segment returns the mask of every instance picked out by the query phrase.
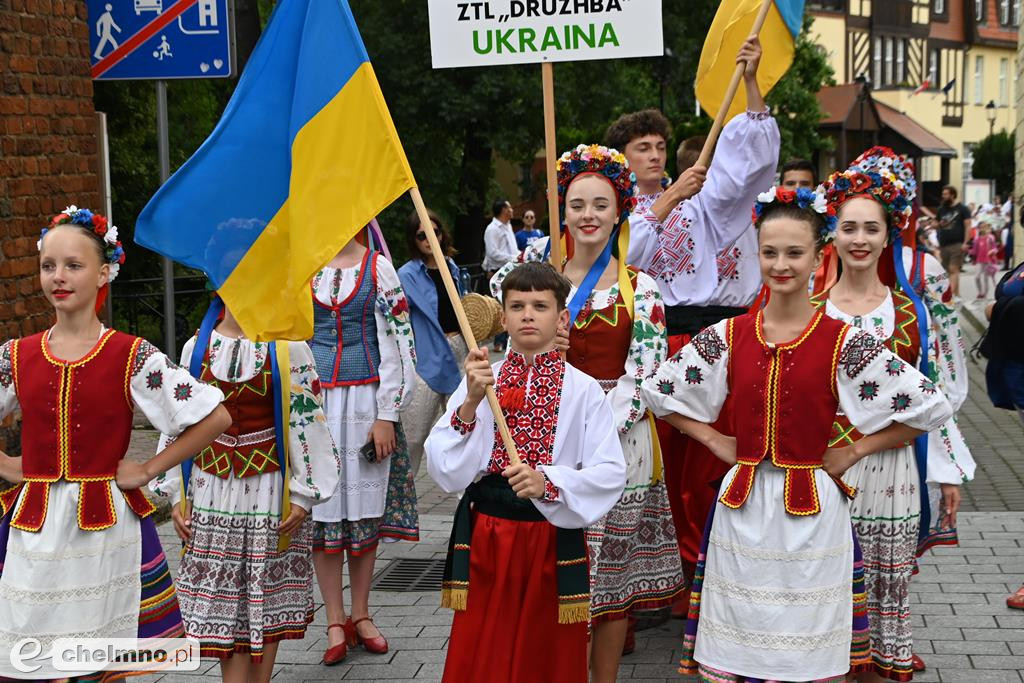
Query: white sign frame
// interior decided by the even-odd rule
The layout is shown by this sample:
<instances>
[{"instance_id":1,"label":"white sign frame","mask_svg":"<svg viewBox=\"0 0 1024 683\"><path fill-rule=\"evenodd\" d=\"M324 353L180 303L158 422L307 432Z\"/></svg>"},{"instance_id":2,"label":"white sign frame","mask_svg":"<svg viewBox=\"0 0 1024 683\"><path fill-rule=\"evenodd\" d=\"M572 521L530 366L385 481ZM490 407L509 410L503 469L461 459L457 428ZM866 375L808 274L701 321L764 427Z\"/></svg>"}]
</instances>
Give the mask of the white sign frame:
<instances>
[{"instance_id":1,"label":"white sign frame","mask_svg":"<svg viewBox=\"0 0 1024 683\"><path fill-rule=\"evenodd\" d=\"M664 52L662 21L662 0L428 0L432 65L434 69L445 68L662 56Z\"/></svg>"}]
</instances>

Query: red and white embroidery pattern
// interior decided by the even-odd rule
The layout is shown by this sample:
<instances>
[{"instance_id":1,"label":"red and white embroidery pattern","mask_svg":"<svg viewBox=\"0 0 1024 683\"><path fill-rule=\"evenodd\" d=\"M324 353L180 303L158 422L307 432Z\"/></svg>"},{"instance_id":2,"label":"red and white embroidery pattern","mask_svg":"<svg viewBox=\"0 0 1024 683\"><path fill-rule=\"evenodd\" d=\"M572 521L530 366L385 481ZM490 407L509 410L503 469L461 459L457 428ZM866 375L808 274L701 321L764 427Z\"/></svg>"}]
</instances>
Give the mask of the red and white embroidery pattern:
<instances>
[{"instance_id":1,"label":"red and white embroidery pattern","mask_svg":"<svg viewBox=\"0 0 1024 683\"><path fill-rule=\"evenodd\" d=\"M500 370L496 382L496 387L500 395L506 385L518 386L525 380L525 400L521 409L506 410L506 420L512 437L522 461L535 469L540 465L552 464L554 440L566 365L556 350L535 356L533 365L527 365L523 356L512 350ZM512 463L496 427L489 472L501 472Z\"/></svg>"},{"instance_id":2,"label":"red and white embroidery pattern","mask_svg":"<svg viewBox=\"0 0 1024 683\"><path fill-rule=\"evenodd\" d=\"M742 254L740 248L734 247L724 250L717 255L717 262L718 282L720 283L726 280L738 280L740 276L739 269L739 264Z\"/></svg>"},{"instance_id":3,"label":"red and white embroidery pattern","mask_svg":"<svg viewBox=\"0 0 1024 683\"><path fill-rule=\"evenodd\" d=\"M659 244L648 273L657 280L671 282L677 274L693 274L695 270L694 255L695 243L691 235L692 220L684 216L676 207L668 216L657 232ZM652 212L648 217L655 225L659 224Z\"/></svg>"}]
</instances>

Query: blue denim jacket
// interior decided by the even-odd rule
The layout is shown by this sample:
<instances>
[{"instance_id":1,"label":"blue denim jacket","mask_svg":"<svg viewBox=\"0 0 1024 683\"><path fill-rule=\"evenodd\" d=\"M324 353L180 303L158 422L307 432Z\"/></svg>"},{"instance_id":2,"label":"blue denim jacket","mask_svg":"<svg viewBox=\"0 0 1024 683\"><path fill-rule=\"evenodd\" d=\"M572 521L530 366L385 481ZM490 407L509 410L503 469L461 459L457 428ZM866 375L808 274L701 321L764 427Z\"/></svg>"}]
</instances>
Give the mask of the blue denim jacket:
<instances>
[{"instance_id":1,"label":"blue denim jacket","mask_svg":"<svg viewBox=\"0 0 1024 683\"><path fill-rule=\"evenodd\" d=\"M453 394L461 380L461 373L454 356L439 323L437 292L424 262L417 257L405 263L397 272L409 304L417 358L416 371L433 391L443 395ZM449 258L447 264L461 296L466 292L458 266Z\"/></svg>"}]
</instances>

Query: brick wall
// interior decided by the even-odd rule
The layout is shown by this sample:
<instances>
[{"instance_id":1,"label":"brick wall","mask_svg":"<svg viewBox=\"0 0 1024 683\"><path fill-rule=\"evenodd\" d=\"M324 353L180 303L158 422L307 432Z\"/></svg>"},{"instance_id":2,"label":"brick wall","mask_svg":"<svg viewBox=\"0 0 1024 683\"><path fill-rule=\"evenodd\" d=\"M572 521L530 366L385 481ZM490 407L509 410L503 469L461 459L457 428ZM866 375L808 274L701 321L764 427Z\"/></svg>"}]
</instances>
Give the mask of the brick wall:
<instances>
[{"instance_id":1,"label":"brick wall","mask_svg":"<svg viewBox=\"0 0 1024 683\"><path fill-rule=\"evenodd\" d=\"M78 0L0 0L0 227L0 341L35 333L52 323L51 309L39 291L37 241L40 229L50 217L71 202L83 207L100 205L95 116L92 83L89 73L89 33L85 3ZM10 420L0 425L0 449L17 450L14 428Z\"/></svg>"}]
</instances>

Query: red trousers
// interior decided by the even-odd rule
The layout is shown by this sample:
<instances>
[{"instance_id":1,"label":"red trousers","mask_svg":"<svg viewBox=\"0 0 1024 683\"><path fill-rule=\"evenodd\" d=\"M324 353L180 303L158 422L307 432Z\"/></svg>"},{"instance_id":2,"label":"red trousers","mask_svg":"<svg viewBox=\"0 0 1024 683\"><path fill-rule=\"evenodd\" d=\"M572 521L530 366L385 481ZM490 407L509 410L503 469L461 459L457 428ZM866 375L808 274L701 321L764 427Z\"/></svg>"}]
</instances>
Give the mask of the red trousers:
<instances>
[{"instance_id":1,"label":"red trousers","mask_svg":"<svg viewBox=\"0 0 1024 683\"><path fill-rule=\"evenodd\" d=\"M547 683L587 683L587 623L559 624L556 574L555 527L546 521L528 522L503 519L474 512L474 525L471 539L469 588L466 611L456 611L449 641L443 683Z\"/></svg>"},{"instance_id":2,"label":"red trousers","mask_svg":"<svg viewBox=\"0 0 1024 683\"><path fill-rule=\"evenodd\" d=\"M696 564L705 523L718 494L717 482L730 468L700 443L683 435L668 423L658 420L657 425L665 469L665 480L682 561L688 574ZM731 415L731 401L727 399L718 420L713 426L724 434L733 434ZM690 341L690 335L676 335L669 337L669 355L672 355Z\"/></svg>"}]
</instances>

